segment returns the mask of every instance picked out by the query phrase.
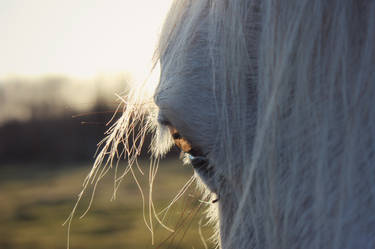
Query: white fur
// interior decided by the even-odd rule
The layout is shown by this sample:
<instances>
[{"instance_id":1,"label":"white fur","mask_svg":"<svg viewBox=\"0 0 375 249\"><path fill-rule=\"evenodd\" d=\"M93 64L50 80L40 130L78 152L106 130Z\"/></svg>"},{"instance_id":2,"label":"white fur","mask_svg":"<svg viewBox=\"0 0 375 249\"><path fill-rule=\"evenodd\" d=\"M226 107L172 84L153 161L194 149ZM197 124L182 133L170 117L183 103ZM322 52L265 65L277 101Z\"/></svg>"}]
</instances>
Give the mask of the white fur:
<instances>
[{"instance_id":1,"label":"white fur","mask_svg":"<svg viewBox=\"0 0 375 249\"><path fill-rule=\"evenodd\" d=\"M318 1L297 0L293 1L255 1L234 0L230 1L177 1L171 11L162 34L159 50L162 72L161 79L155 99L161 113L187 138L205 151L216 170L215 179L220 197L219 206L220 232L222 248L375 248L375 198L374 131L375 45L375 7L373 1L324 0Z\"/></svg>"},{"instance_id":2,"label":"white fur","mask_svg":"<svg viewBox=\"0 0 375 249\"><path fill-rule=\"evenodd\" d=\"M158 115L172 124L194 145L201 148L215 168L215 173L209 181L220 197L217 214L220 225L220 241L222 249L277 248L367 249L375 248L375 108L375 1L366 0L281 0L176 0L166 20L155 59L160 60L162 72L159 85L155 93ZM170 141L165 143L160 139L153 145L164 144L158 152L165 152ZM116 133L122 134L119 128Z\"/></svg>"}]
</instances>

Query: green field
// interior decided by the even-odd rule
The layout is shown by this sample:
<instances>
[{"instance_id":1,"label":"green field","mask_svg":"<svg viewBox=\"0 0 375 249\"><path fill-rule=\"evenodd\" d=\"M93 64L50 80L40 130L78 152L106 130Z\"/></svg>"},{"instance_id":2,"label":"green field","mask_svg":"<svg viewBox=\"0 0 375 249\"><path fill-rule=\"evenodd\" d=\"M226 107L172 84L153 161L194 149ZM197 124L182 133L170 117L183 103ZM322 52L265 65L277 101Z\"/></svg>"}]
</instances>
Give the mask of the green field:
<instances>
[{"instance_id":1,"label":"green field","mask_svg":"<svg viewBox=\"0 0 375 249\"><path fill-rule=\"evenodd\" d=\"M97 189L92 207L84 218L79 219L79 215L87 208L90 192L79 206L77 214L72 223L70 235L70 249L101 248L111 249L130 248L174 248L178 249L205 248L202 238L206 240L209 248L214 248L208 241L213 232L208 226L198 224L203 216L204 207L199 200L200 196L191 187L169 212L165 219L165 223L176 231L172 233L165 230L154 220L155 244L151 244L151 234L143 221L141 196L136 184L130 175L125 178L118 191L117 200L111 201L113 190L113 172L109 172L108 177L104 178ZM84 178L90 169L90 165L71 165L58 170L52 170L47 166L40 167L24 165L8 165L0 167L0 249L13 249L66 248L67 234L67 227L61 225L68 216L75 202ZM193 170L176 160L169 160L160 164L159 172L156 178L153 197L157 211L162 210L191 176ZM148 167L146 162L140 165L145 172L144 176L138 173L141 183L147 196ZM198 234L200 228L202 236Z\"/></svg>"}]
</instances>

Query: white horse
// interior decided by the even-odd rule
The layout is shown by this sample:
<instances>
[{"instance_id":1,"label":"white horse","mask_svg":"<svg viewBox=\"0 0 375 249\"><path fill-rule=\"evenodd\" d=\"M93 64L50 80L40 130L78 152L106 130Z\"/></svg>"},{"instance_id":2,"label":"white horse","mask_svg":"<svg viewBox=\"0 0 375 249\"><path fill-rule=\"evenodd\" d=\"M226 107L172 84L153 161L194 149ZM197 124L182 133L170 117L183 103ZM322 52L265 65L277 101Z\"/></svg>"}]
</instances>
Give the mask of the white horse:
<instances>
[{"instance_id":1,"label":"white horse","mask_svg":"<svg viewBox=\"0 0 375 249\"><path fill-rule=\"evenodd\" d=\"M222 249L275 248L367 249L375 248L375 15L375 1L369 0L229 0L176 0L170 11L162 32L156 58L161 64L161 78L154 97L157 108L150 108L147 114L158 118L158 129L149 121L139 137L149 128L157 134L153 145L155 154L162 155L175 142L186 152L197 173L217 201L212 204L219 226L219 242ZM114 155L118 143L129 137L135 122L145 114L138 108L127 108L122 118L114 125L89 179L99 171L104 155L109 151ZM139 91L130 96L128 106L140 106ZM125 141L125 149L133 160L142 142L131 149Z\"/></svg>"}]
</instances>

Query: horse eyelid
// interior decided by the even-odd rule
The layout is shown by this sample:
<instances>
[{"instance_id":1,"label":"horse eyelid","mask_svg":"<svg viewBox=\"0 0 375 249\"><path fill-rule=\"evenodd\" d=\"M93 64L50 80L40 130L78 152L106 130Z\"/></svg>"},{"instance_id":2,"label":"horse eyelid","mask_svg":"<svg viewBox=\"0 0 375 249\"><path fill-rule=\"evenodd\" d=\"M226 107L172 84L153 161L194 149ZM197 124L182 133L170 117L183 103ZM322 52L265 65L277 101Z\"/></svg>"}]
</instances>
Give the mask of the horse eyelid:
<instances>
[{"instance_id":1,"label":"horse eyelid","mask_svg":"<svg viewBox=\"0 0 375 249\"><path fill-rule=\"evenodd\" d=\"M201 156L202 154L201 150L198 148L193 147L191 143L181 135L177 129L173 126L172 126L170 122L159 114L158 119L159 124L166 126L168 128L173 139L175 144L182 152L187 153L193 156Z\"/></svg>"},{"instance_id":2,"label":"horse eyelid","mask_svg":"<svg viewBox=\"0 0 375 249\"><path fill-rule=\"evenodd\" d=\"M159 114L157 119L158 123L164 126L172 126L170 122L170 120L169 122L166 118Z\"/></svg>"},{"instance_id":3,"label":"horse eyelid","mask_svg":"<svg viewBox=\"0 0 375 249\"><path fill-rule=\"evenodd\" d=\"M164 126L171 126L171 123L169 121L165 120L158 120L159 123Z\"/></svg>"}]
</instances>

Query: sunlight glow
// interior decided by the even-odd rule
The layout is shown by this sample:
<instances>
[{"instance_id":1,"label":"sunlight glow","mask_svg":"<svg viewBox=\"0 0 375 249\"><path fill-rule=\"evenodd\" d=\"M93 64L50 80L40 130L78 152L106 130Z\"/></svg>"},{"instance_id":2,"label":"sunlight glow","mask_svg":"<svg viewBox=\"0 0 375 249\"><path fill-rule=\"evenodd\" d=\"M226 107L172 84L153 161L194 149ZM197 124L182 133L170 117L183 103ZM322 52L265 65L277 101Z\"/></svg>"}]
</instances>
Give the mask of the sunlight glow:
<instances>
[{"instance_id":1,"label":"sunlight glow","mask_svg":"<svg viewBox=\"0 0 375 249\"><path fill-rule=\"evenodd\" d=\"M137 79L144 77L150 70L151 60L162 22L172 0L151 1L147 0L67 0L63 1L57 0L46 1L42 0L31 1L27 0L1 0L0 5L0 30L1 34L0 47L0 79L13 75L33 76L51 74L59 74L77 77L94 77L101 74L128 72Z\"/></svg>"}]
</instances>

